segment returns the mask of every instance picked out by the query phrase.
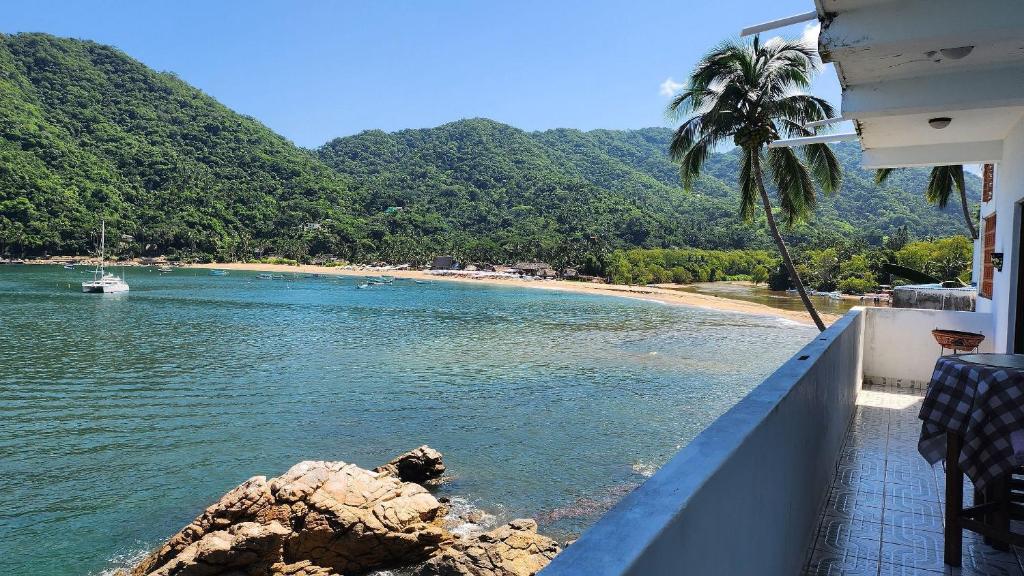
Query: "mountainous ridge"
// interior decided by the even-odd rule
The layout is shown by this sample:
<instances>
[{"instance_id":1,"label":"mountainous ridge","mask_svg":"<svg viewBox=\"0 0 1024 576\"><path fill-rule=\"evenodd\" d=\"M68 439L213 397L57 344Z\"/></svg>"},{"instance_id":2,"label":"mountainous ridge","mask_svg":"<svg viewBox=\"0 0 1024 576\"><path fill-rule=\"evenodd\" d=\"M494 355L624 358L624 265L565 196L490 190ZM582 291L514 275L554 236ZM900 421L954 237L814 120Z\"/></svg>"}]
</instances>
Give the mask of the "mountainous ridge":
<instances>
[{"instance_id":1,"label":"mountainous ridge","mask_svg":"<svg viewBox=\"0 0 1024 576\"><path fill-rule=\"evenodd\" d=\"M83 254L91 252L101 215L124 255L168 254L186 258L237 260L273 254L302 259L325 253L354 261L424 261L443 252L466 260L507 261L529 257L571 264L592 251L629 247L770 248L763 226L738 220L734 152L714 154L692 193L680 189L677 168L666 155L671 129L523 131L488 119L466 119L431 128L386 132L375 130L332 140L316 150L301 149L255 120L236 113L169 73L154 72L114 47L34 33L0 36L0 255ZM872 244L904 224L917 237L962 233L963 226L956 205L940 211L923 200L926 171L908 169L880 188L858 164L860 152L854 143L834 147L846 170L843 190L835 197L823 198L814 218L787 233L796 244L822 244L853 239ZM981 183L969 177L970 198L977 200Z\"/></svg>"}]
</instances>

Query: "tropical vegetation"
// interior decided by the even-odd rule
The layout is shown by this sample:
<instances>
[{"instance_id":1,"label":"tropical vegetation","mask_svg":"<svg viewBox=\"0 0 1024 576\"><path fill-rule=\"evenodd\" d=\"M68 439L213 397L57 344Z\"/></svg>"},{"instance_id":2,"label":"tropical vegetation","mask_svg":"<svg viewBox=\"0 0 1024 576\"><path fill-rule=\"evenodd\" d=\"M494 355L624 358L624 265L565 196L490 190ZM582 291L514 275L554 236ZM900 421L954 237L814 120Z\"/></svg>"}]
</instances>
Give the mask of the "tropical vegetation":
<instances>
[{"instance_id":1,"label":"tropical vegetation","mask_svg":"<svg viewBox=\"0 0 1024 576\"><path fill-rule=\"evenodd\" d=\"M971 273L973 243L963 235L935 239L909 240L896 235L879 247L848 241L825 247L795 247L792 251L797 269L809 288L819 292L839 291L851 294L862 294L877 291L881 285L905 285L909 280L890 274L888 263L918 271L938 279L969 282ZM756 284L767 283L771 289L784 290L792 286L778 255L766 250L635 249L614 251L607 259L607 268L602 271L615 283L636 284L684 283L729 280L750 281Z\"/></svg>"},{"instance_id":2,"label":"tropical vegetation","mask_svg":"<svg viewBox=\"0 0 1024 576\"><path fill-rule=\"evenodd\" d=\"M121 256L163 256L192 260L242 260L278 258L304 262L335 259L357 262L427 263L436 255L454 255L458 261L504 263L531 259L602 274L617 249L771 250L773 243L762 223L741 220L734 181L742 160L740 150L711 151L689 192L679 188L679 168L667 154L674 131L667 129L526 132L488 119L461 120L433 128L395 132L370 131L330 141L315 151L298 147L249 116L239 115L170 73L154 71L113 47L41 34L0 35L0 256L83 255L94 251L101 216L107 219L108 246ZM794 248L830 246L848 240L877 247L903 229L916 238L951 235L961 228L956 211L929 206L919 193L927 184L927 171L907 169L880 186L859 166L860 150L849 142L831 147L845 174L840 194L820 198L812 216L781 232ZM967 196L975 203L980 195L980 180L967 174Z\"/></svg>"}]
</instances>

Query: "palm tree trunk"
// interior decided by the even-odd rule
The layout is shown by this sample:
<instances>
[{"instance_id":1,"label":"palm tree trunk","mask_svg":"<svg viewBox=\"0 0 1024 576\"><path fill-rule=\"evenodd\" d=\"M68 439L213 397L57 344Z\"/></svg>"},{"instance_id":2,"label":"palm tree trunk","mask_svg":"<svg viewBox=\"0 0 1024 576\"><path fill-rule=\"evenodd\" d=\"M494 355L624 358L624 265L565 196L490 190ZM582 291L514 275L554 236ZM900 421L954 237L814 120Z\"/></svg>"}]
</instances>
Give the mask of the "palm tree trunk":
<instances>
[{"instance_id":1,"label":"palm tree trunk","mask_svg":"<svg viewBox=\"0 0 1024 576\"><path fill-rule=\"evenodd\" d=\"M813 304L809 299L801 279L796 269L784 240L779 231L772 209L771 203L763 182L763 177L758 150L750 151L752 168L771 234L777 246L791 280L795 286L804 305L818 329L823 332L826 328Z\"/></svg>"},{"instance_id":2,"label":"palm tree trunk","mask_svg":"<svg viewBox=\"0 0 1024 576\"><path fill-rule=\"evenodd\" d=\"M965 189L961 188L959 191L961 204L965 221L969 229L972 239L977 240L979 236L971 215Z\"/></svg>"}]
</instances>

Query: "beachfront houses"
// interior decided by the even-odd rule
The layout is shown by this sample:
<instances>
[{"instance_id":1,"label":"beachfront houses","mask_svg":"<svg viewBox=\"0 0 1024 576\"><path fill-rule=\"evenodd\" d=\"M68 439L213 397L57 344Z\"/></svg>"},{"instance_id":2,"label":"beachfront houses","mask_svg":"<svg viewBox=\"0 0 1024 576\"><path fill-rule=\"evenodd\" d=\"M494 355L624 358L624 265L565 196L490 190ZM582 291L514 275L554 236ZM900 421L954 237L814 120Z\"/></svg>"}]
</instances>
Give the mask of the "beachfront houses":
<instances>
[{"instance_id":1,"label":"beachfront houses","mask_svg":"<svg viewBox=\"0 0 1024 576\"><path fill-rule=\"evenodd\" d=\"M772 35L783 25L820 25L819 50L824 60L833 63L842 87L841 121L853 128L772 144L791 147L814 141L857 140L861 145L865 168L984 164L985 194L980 208L981 234L975 246L976 311L869 308L852 310L822 333L692 441L649 480L622 501L543 571L544 576L694 574L1022 574L1015 552L987 545L980 536L960 533L959 500L972 492L958 493L941 465L931 467L917 452L921 396L942 351L930 332L937 328L982 334L981 352L1024 353L1024 268L1021 263L1024 192L1024 4L1017 0L814 0L806 13L750 27L744 33ZM1008 522L1006 499L996 499L986 513ZM1008 407L1022 409L1024 401L1017 397Z\"/></svg>"},{"instance_id":2,"label":"beachfront houses","mask_svg":"<svg viewBox=\"0 0 1024 576\"><path fill-rule=\"evenodd\" d=\"M557 273L552 266L544 262L517 262L512 267L517 273L526 276L533 276L545 278L553 278L557 276Z\"/></svg>"}]
</instances>

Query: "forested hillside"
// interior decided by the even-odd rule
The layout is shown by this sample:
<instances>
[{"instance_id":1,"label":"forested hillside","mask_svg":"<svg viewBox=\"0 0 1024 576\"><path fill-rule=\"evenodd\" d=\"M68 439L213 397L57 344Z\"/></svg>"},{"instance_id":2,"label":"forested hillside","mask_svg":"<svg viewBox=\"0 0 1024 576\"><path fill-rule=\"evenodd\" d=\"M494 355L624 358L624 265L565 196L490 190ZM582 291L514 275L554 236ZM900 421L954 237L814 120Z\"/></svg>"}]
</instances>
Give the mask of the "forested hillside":
<instances>
[{"instance_id":1,"label":"forested hillside","mask_svg":"<svg viewBox=\"0 0 1024 576\"><path fill-rule=\"evenodd\" d=\"M680 189L677 166L666 156L671 129L657 128L624 131L598 130L586 132L563 129L529 133L486 119L470 119L431 128L388 133L372 131L328 142L318 152L323 161L352 178L356 201L373 220L376 233L386 240L393 234L406 238L419 232L418 222L436 223L429 235L441 245L424 240L423 245L459 252L469 260L506 260L524 244L541 247L541 256L559 261L565 250L581 251L590 243L620 247L773 248L762 224L740 222L735 182L738 166L735 152L718 153L709 160L707 173L690 193ZM844 168L844 185L838 194L822 197L814 218L788 232L797 245L828 245L840 243L876 244L903 225L913 237L945 236L965 231L956 205L940 211L922 198L928 175L923 169L900 172L887 187L874 184L873 173L860 169L860 150L854 142L834 146ZM980 195L980 179L968 174L969 196L976 202Z\"/></svg>"},{"instance_id":2,"label":"forested hillside","mask_svg":"<svg viewBox=\"0 0 1024 576\"><path fill-rule=\"evenodd\" d=\"M0 35L0 250L15 253L87 253L92 251L101 213L105 215L109 232L130 236L128 250L214 255L228 259L258 251L296 251L306 244L318 249L310 224L330 223L332 234L349 235L348 195L344 180L313 157L251 118L239 115L170 74L154 72L112 47L38 34Z\"/></svg>"},{"instance_id":3,"label":"forested hillside","mask_svg":"<svg viewBox=\"0 0 1024 576\"><path fill-rule=\"evenodd\" d=\"M487 119L462 120L434 128L390 133L371 131L329 142L315 152L299 148L250 117L239 115L168 73L155 72L116 49L89 42L36 34L0 35L0 255L83 254L93 250L99 217L104 216L122 255L168 255L185 258L237 260L270 255L304 259L323 253L355 261L423 261L442 253L477 261L548 260L560 265L578 264L590 255L628 247L772 248L760 224L738 221L735 187L736 155L726 151L709 159L707 175L691 193L679 188L676 167L666 158L670 129L525 132ZM873 184L870 174L858 168L859 150L850 144L835 147L846 169L844 189L835 197L823 199L814 219L789 232L796 245L821 246L839 242L874 243L904 224L913 237L946 236L963 230L956 205L942 212L923 202L924 171L906 171L882 189ZM978 198L979 182L970 177L971 197Z\"/></svg>"}]
</instances>

